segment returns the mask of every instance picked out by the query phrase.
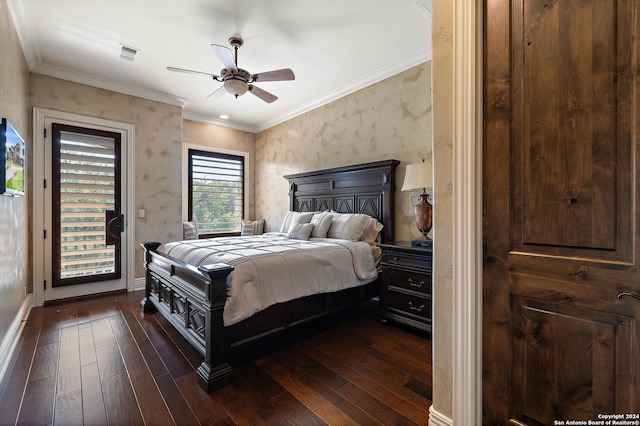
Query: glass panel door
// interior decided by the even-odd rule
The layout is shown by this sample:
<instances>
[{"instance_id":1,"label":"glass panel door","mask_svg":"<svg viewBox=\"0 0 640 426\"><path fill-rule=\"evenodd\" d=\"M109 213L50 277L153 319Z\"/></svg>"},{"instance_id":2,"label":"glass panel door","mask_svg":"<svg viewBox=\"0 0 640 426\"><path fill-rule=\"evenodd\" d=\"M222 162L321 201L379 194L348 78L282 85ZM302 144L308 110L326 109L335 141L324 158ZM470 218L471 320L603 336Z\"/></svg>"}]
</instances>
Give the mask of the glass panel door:
<instances>
[{"instance_id":1,"label":"glass panel door","mask_svg":"<svg viewBox=\"0 0 640 426\"><path fill-rule=\"evenodd\" d=\"M121 210L121 196L120 133L90 129L53 123L52 128L52 157L53 247L53 287L107 280L119 279L121 275L121 234L124 230L124 222Z\"/></svg>"}]
</instances>

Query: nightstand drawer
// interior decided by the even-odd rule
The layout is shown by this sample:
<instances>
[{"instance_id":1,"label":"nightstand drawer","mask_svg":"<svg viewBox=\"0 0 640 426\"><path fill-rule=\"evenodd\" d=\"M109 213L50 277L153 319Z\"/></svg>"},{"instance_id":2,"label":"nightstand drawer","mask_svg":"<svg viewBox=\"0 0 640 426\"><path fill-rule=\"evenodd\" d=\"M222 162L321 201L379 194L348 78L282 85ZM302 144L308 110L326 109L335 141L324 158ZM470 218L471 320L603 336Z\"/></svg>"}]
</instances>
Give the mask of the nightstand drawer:
<instances>
[{"instance_id":1,"label":"nightstand drawer","mask_svg":"<svg viewBox=\"0 0 640 426\"><path fill-rule=\"evenodd\" d=\"M391 252L392 253L385 253L384 260L387 264L392 265L398 265L396 266L407 267L405 266L431 271L432 265L431 257L427 258L423 256L419 257L415 256L405 255L404 254Z\"/></svg>"},{"instance_id":2,"label":"nightstand drawer","mask_svg":"<svg viewBox=\"0 0 640 426\"><path fill-rule=\"evenodd\" d=\"M430 295L431 293L431 275L417 272L398 269L391 267L387 267L388 279L388 285L418 292Z\"/></svg>"},{"instance_id":3,"label":"nightstand drawer","mask_svg":"<svg viewBox=\"0 0 640 426\"><path fill-rule=\"evenodd\" d=\"M394 321L424 332L431 332L432 258L433 248L414 246L409 242L396 242L379 244L383 254L381 279L383 287L380 297L380 310L379 315L385 320Z\"/></svg>"},{"instance_id":4,"label":"nightstand drawer","mask_svg":"<svg viewBox=\"0 0 640 426\"><path fill-rule=\"evenodd\" d=\"M404 314L417 317L421 320L430 322L431 318L431 299L427 299L414 295L392 291L388 291L388 309L391 311L400 311Z\"/></svg>"}]
</instances>

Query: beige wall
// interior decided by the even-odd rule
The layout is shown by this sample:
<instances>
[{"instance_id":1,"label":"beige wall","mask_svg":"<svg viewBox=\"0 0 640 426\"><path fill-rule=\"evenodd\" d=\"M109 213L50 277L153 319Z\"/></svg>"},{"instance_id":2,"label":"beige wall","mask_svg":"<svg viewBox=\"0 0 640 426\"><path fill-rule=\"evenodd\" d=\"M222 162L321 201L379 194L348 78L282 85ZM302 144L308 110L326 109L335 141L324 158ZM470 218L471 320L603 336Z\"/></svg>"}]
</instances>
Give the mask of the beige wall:
<instances>
[{"instance_id":1,"label":"beige wall","mask_svg":"<svg viewBox=\"0 0 640 426\"><path fill-rule=\"evenodd\" d=\"M433 298L438 302L434 304L433 321L434 326L433 341L433 398L434 408L440 413L451 418L453 409L452 396L452 334L453 278L452 274L453 264L453 231L451 219L454 215L453 206L453 126L453 77L454 73L452 53L453 47L453 8L451 0L440 0L433 3L433 30L432 34L433 66L432 84L433 88L434 122L433 135L435 197L434 214L434 271Z\"/></svg>"},{"instance_id":2,"label":"beige wall","mask_svg":"<svg viewBox=\"0 0 640 426\"><path fill-rule=\"evenodd\" d=\"M0 270L0 343L5 338L25 299L25 292L31 290L29 260L30 245L28 241L29 223L28 219L29 191L26 191L26 197L12 197L0 195ZM0 116L8 119L20 134L25 141L26 155L28 159L32 148L28 95L29 73L5 0L0 0L0 62Z\"/></svg>"},{"instance_id":3,"label":"beige wall","mask_svg":"<svg viewBox=\"0 0 640 426\"><path fill-rule=\"evenodd\" d=\"M256 216L265 218L267 230L278 230L289 205L287 181L282 176L289 174L394 158L401 161L397 174L398 192L396 198L396 237L403 241L419 235L411 212L410 195L399 191L404 175L406 164L420 161L421 157L431 159L432 110L431 105L431 64L427 62L404 72L261 132L256 135Z\"/></svg>"},{"instance_id":4,"label":"beige wall","mask_svg":"<svg viewBox=\"0 0 640 426\"><path fill-rule=\"evenodd\" d=\"M157 241L164 242L181 238L182 234L181 219L182 200L181 195L182 167L182 109L178 107L88 86L39 74L32 73L30 81L30 98L33 106L132 124L135 125L135 209L146 209L146 218L136 218L135 259L136 277L144 277L142 253L139 243L146 241Z\"/></svg>"},{"instance_id":5,"label":"beige wall","mask_svg":"<svg viewBox=\"0 0 640 426\"><path fill-rule=\"evenodd\" d=\"M247 177L249 197L249 210L245 215L245 219L253 220L255 210L254 181L256 163L255 134L251 133L217 126L205 123L189 120L184 120L183 125L183 142L186 144L195 145L229 151L236 151L249 153L249 164L245 165L249 172Z\"/></svg>"}]
</instances>

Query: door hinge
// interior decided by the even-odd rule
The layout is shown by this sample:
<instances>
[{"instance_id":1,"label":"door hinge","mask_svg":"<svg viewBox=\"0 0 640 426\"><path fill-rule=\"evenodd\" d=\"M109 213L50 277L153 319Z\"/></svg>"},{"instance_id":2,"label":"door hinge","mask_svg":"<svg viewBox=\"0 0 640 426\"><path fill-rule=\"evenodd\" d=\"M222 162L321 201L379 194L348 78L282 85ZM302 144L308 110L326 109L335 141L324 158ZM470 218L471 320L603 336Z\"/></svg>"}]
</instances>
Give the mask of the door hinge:
<instances>
[{"instance_id":1,"label":"door hinge","mask_svg":"<svg viewBox=\"0 0 640 426\"><path fill-rule=\"evenodd\" d=\"M43 186L46 190L47 187L47 181L48 180L44 179Z\"/></svg>"},{"instance_id":2,"label":"door hinge","mask_svg":"<svg viewBox=\"0 0 640 426\"><path fill-rule=\"evenodd\" d=\"M46 291L47 287L47 282L48 281L44 280L43 285L43 289L45 289Z\"/></svg>"},{"instance_id":3,"label":"door hinge","mask_svg":"<svg viewBox=\"0 0 640 426\"><path fill-rule=\"evenodd\" d=\"M46 239L47 237L47 232L45 229L43 232L43 238Z\"/></svg>"},{"instance_id":4,"label":"door hinge","mask_svg":"<svg viewBox=\"0 0 640 426\"><path fill-rule=\"evenodd\" d=\"M47 129L45 128L43 130L45 140L47 136Z\"/></svg>"}]
</instances>

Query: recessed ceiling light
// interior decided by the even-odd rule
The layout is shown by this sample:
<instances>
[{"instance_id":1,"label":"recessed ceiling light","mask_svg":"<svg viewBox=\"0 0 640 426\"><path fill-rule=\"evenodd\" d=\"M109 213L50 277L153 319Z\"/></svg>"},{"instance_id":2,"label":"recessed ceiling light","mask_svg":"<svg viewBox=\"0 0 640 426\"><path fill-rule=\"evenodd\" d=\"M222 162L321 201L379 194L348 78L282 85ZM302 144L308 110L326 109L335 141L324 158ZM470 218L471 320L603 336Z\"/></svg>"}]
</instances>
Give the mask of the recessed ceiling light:
<instances>
[{"instance_id":1,"label":"recessed ceiling light","mask_svg":"<svg viewBox=\"0 0 640 426\"><path fill-rule=\"evenodd\" d=\"M219 118L227 120L225 119L229 119L229 116L225 114L223 114L219 116Z\"/></svg>"}]
</instances>

